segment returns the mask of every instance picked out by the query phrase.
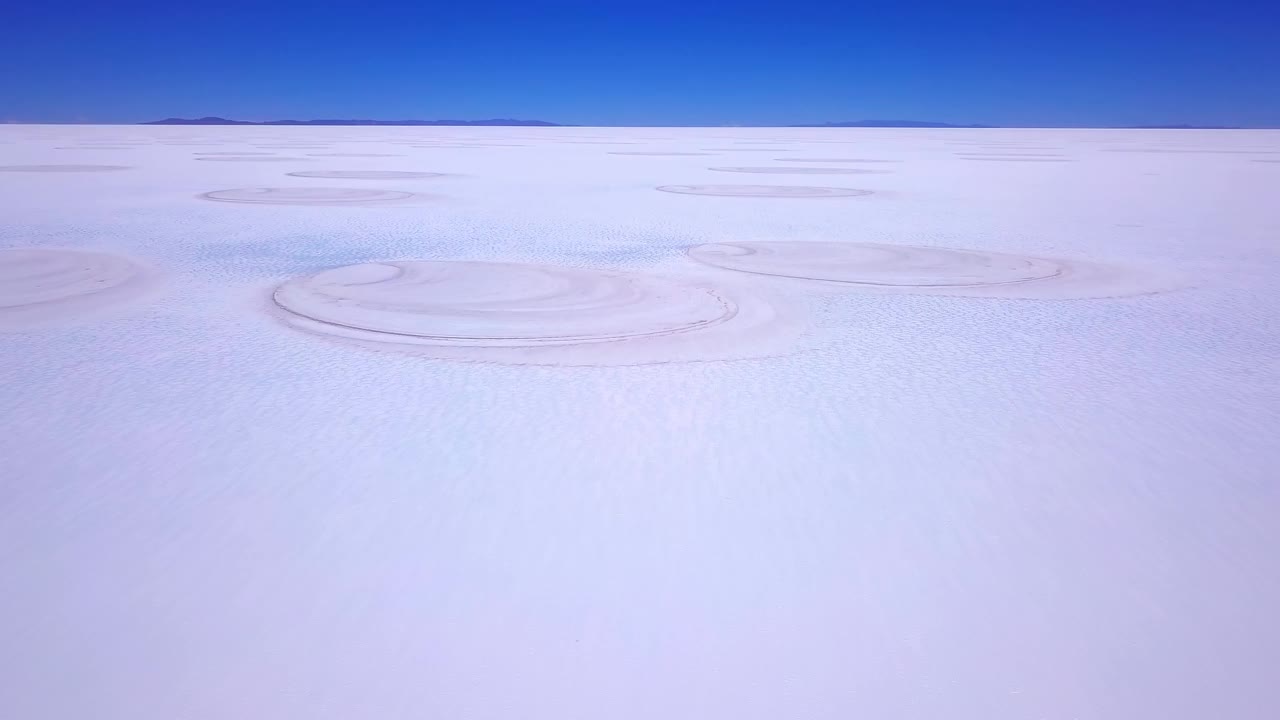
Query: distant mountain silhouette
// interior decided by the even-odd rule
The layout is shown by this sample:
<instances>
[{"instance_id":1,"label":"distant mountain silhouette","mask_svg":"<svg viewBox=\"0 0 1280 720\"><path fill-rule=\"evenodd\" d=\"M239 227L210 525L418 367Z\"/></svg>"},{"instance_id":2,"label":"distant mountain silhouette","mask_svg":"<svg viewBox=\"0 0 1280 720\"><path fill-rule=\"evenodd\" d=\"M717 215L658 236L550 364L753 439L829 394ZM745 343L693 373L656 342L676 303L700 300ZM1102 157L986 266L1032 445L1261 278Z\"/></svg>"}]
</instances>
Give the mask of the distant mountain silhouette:
<instances>
[{"instance_id":1,"label":"distant mountain silhouette","mask_svg":"<svg viewBox=\"0 0 1280 720\"><path fill-rule=\"evenodd\" d=\"M1189 129L1210 130L1243 129L1236 126L1203 126L1184 124L1177 124L1173 125L1149 125L1131 126L1125 129Z\"/></svg>"},{"instance_id":2,"label":"distant mountain silhouette","mask_svg":"<svg viewBox=\"0 0 1280 720\"><path fill-rule=\"evenodd\" d=\"M573 127L569 125L537 120L498 119L474 120L347 120L343 119L281 120L258 122L233 120L219 117L204 117L194 119L176 118L140 123L144 125L251 125L274 126L513 126L536 127ZM972 124L964 125L937 122L904 120L863 120L789 125L785 127L804 128L956 128L961 129L996 128L1000 126ZM1203 126L1184 124L1164 125L1110 126L1118 129L1187 129L1210 130L1244 129L1232 126ZM767 127L746 125L737 127Z\"/></svg>"},{"instance_id":3,"label":"distant mountain silhouette","mask_svg":"<svg viewBox=\"0 0 1280 720\"><path fill-rule=\"evenodd\" d=\"M231 120L218 117L206 117L196 119L168 118L163 120L140 123L147 125L245 125L258 124L253 122Z\"/></svg>"},{"instance_id":4,"label":"distant mountain silhouette","mask_svg":"<svg viewBox=\"0 0 1280 720\"><path fill-rule=\"evenodd\" d=\"M141 123L145 125L266 125L309 126L520 126L561 127L561 124L535 120L495 119L467 121L461 120L353 120L331 119L303 120L282 120L258 122L232 120L218 117L206 117L195 119L173 118Z\"/></svg>"},{"instance_id":5,"label":"distant mountain silhouette","mask_svg":"<svg viewBox=\"0 0 1280 720\"><path fill-rule=\"evenodd\" d=\"M865 120L861 121L851 121L793 125L788 127L820 127L843 128L860 127L875 128L879 127L892 128L989 128L995 126L979 125L960 125L937 122L902 120Z\"/></svg>"}]
</instances>

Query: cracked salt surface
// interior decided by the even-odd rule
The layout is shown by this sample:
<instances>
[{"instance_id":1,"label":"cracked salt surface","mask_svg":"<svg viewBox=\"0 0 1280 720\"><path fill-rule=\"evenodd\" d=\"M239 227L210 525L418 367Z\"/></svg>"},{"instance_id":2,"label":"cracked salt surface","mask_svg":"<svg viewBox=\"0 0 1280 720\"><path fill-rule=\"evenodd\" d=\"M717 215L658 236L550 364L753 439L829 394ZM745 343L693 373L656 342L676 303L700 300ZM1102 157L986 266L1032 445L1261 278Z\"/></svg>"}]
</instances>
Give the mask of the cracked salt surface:
<instances>
[{"instance_id":1,"label":"cracked salt surface","mask_svg":"<svg viewBox=\"0 0 1280 720\"><path fill-rule=\"evenodd\" d=\"M1275 176L1280 134L1270 131L759 129L97 127L0 125L0 298L38 306L42 321L0 336L0 719L44 720L547 718L1020 720L1038 718L1270 720L1279 704L1280 576L1276 572L1280 406L1280 264ZM787 200L768 194L812 192L798 175L730 199L654 192L669 184L743 194L703 156L609 156L625 151L678 153L723 146L722 166L855 157L893 159L892 173L857 177L867 196ZM197 162L182 143L248 150L255 144L328 145L324 153L403 154L326 162ZM1062 268L1124 269L1115 279L1180 277L1176 292L1098 297L1059 283ZM66 145L143 139L120 173L64 166ZM951 142L1008 154L1049 147L1073 162L959 162ZM302 168L448 173L450 180L285 178ZM419 190L439 191L429 204L376 199ZM727 310L757 303L767 313L744 325ZM40 253L44 267L2 259ZM463 154L439 146L487 143Z\"/></svg>"}]
</instances>

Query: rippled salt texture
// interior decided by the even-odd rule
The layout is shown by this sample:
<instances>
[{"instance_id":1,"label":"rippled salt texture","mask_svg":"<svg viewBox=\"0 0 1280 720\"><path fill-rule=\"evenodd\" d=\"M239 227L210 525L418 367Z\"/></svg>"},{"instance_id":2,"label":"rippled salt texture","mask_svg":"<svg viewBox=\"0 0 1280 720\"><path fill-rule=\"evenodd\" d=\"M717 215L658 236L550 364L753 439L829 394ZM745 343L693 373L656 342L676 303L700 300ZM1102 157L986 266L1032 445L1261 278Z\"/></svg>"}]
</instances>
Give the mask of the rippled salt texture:
<instances>
[{"instance_id":1,"label":"rippled salt texture","mask_svg":"<svg viewBox=\"0 0 1280 720\"><path fill-rule=\"evenodd\" d=\"M0 172L0 247L98 250L155 268L164 290L75 321L0 333L0 719L45 720L548 718L796 720L1271 719L1280 705L1280 499L1280 339L1280 163L1280 134L1269 131L383 128L0 126L0 166L105 165L128 170ZM777 292L811 324L786 351L737 362L730 342L705 362L566 367L444 360L327 339L292 327L271 310L276 287L332 268L397 260L494 262L635 274ZM1130 268L1182 279L1176 289L1138 296L1063 299L886 294L729 270L689 259L689 247L738 242L841 242L933 247ZM200 200L203 193L252 188L352 188L351 180L286 177L285 172L436 171L444 177L365 179L355 188L430 196L431 202L279 205ZM788 165L783 159L886 159L877 175L733 177L707 168ZM734 182L786 186L844 186L875 191L859 197L711 197L655 191ZM305 160L200 163L198 153L241 151ZM974 161L958 156L1063 155L1069 162ZM624 150L705 155L617 156Z\"/></svg>"}]
</instances>

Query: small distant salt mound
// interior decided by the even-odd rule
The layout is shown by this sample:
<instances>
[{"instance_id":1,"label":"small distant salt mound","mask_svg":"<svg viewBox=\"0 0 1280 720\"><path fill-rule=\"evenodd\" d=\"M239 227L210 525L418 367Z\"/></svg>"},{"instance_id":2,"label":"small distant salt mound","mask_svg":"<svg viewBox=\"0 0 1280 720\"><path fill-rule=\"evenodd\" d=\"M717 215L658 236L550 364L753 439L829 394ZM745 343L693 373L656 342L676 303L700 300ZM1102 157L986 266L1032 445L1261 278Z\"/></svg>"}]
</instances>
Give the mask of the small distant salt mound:
<instances>
[{"instance_id":1,"label":"small distant salt mound","mask_svg":"<svg viewBox=\"0 0 1280 720\"><path fill-rule=\"evenodd\" d=\"M608 154L616 155L639 156L704 156L712 154L703 152L650 151L609 151Z\"/></svg>"},{"instance_id":2,"label":"small distant salt mound","mask_svg":"<svg viewBox=\"0 0 1280 720\"><path fill-rule=\"evenodd\" d=\"M963 157L996 158L1065 158L1065 155L1057 153L1021 152L997 151L987 151L983 152L956 152L955 155Z\"/></svg>"},{"instance_id":3,"label":"small distant salt mound","mask_svg":"<svg viewBox=\"0 0 1280 720\"><path fill-rule=\"evenodd\" d=\"M1198 149L1176 148L1102 148L1104 152L1144 153L1159 154L1221 154L1234 155L1241 154L1245 155L1262 154L1280 154L1280 150L1258 150L1236 149Z\"/></svg>"},{"instance_id":4,"label":"small distant salt mound","mask_svg":"<svg viewBox=\"0 0 1280 720\"><path fill-rule=\"evenodd\" d=\"M299 177L317 178L356 179L405 179L442 177L444 173L408 171L361 170L322 170L318 171L302 171L286 173L287 175Z\"/></svg>"},{"instance_id":5,"label":"small distant salt mound","mask_svg":"<svg viewBox=\"0 0 1280 720\"><path fill-rule=\"evenodd\" d=\"M861 243L756 241L698 245L687 251L692 260L737 272L838 284L864 291L915 294L1052 299L1112 297L1154 293L1174 287L1168 278L1080 261L1040 258L984 251Z\"/></svg>"},{"instance_id":6,"label":"small distant salt mound","mask_svg":"<svg viewBox=\"0 0 1280 720\"><path fill-rule=\"evenodd\" d=\"M350 157L357 158L380 157L402 157L404 155L383 153L308 153L308 156L317 157Z\"/></svg>"},{"instance_id":7,"label":"small distant salt mound","mask_svg":"<svg viewBox=\"0 0 1280 720\"><path fill-rule=\"evenodd\" d=\"M723 172L763 174L796 174L819 175L842 174L879 174L889 172L884 170L863 169L855 168L796 167L712 167L708 170Z\"/></svg>"},{"instance_id":8,"label":"small distant salt mound","mask_svg":"<svg viewBox=\"0 0 1280 720\"><path fill-rule=\"evenodd\" d=\"M82 165L60 164L58 165L24 165L0 166L0 172L60 173L89 172L105 172L131 169L127 166L105 165Z\"/></svg>"},{"instance_id":9,"label":"small distant salt mound","mask_svg":"<svg viewBox=\"0 0 1280 720\"><path fill-rule=\"evenodd\" d=\"M524 364L575 365L620 365L744 358L777 354L789 347L796 327L784 321L775 305L753 294L735 295L716 288L641 275L539 265L461 261L393 261L341 267L285 282L273 293L282 321L299 330L376 349L389 349L437 358Z\"/></svg>"},{"instance_id":10,"label":"small distant salt mound","mask_svg":"<svg viewBox=\"0 0 1280 720\"><path fill-rule=\"evenodd\" d=\"M127 258L112 254L78 250L41 248L0 249L0 331L17 331L84 320L119 307L147 295L159 285L157 275L149 269Z\"/></svg>"},{"instance_id":11,"label":"small distant salt mound","mask_svg":"<svg viewBox=\"0 0 1280 720\"><path fill-rule=\"evenodd\" d=\"M255 188L222 190L205 193L197 197L213 201L252 204L322 206L351 206L374 205L402 202L417 197L414 193L384 190L344 188Z\"/></svg>"},{"instance_id":12,"label":"small distant salt mound","mask_svg":"<svg viewBox=\"0 0 1280 720\"><path fill-rule=\"evenodd\" d=\"M197 152L192 154L199 156L274 156L276 153L264 152L232 151L218 151L214 152Z\"/></svg>"},{"instance_id":13,"label":"small distant salt mound","mask_svg":"<svg viewBox=\"0 0 1280 720\"><path fill-rule=\"evenodd\" d=\"M891 163L902 162L898 160L880 159L850 158L777 158L778 161L791 162L837 163Z\"/></svg>"},{"instance_id":14,"label":"small distant salt mound","mask_svg":"<svg viewBox=\"0 0 1280 720\"><path fill-rule=\"evenodd\" d=\"M971 156L962 156L958 159L969 161L1015 162L1075 162L1072 158L1062 157L1018 155L973 155Z\"/></svg>"},{"instance_id":15,"label":"small distant salt mound","mask_svg":"<svg viewBox=\"0 0 1280 720\"><path fill-rule=\"evenodd\" d=\"M1058 151L1065 150L1060 146L1045 146L1029 145L1007 144L991 145L975 145L976 149L1000 152L1009 151L1053 150Z\"/></svg>"},{"instance_id":16,"label":"small distant salt mound","mask_svg":"<svg viewBox=\"0 0 1280 720\"><path fill-rule=\"evenodd\" d=\"M870 190L847 188L801 186L736 185L668 185L656 187L657 190L670 193L727 197L786 198L826 198L863 196L873 194Z\"/></svg>"},{"instance_id":17,"label":"small distant salt mound","mask_svg":"<svg viewBox=\"0 0 1280 720\"><path fill-rule=\"evenodd\" d=\"M311 162L310 158L292 157L287 157L264 154L261 156L246 154L237 154L235 155L225 155L196 157L192 159L200 161L241 162Z\"/></svg>"}]
</instances>

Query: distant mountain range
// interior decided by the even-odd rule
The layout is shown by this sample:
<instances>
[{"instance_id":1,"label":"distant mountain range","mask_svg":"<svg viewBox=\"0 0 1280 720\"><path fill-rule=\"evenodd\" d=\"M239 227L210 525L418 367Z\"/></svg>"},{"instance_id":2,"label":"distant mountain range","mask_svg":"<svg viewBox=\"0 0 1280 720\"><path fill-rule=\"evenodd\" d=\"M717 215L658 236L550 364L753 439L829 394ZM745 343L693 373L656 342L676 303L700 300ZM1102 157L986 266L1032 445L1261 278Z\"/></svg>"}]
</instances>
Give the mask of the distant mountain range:
<instances>
[{"instance_id":1,"label":"distant mountain range","mask_svg":"<svg viewBox=\"0 0 1280 720\"><path fill-rule=\"evenodd\" d=\"M290 126L518 126L561 127L556 123L534 120L496 119L467 121L463 120L362 120L327 119L307 120L281 120L257 122L233 120L217 117L206 117L195 119L173 118L142 123L146 125L259 125Z\"/></svg>"},{"instance_id":2,"label":"distant mountain range","mask_svg":"<svg viewBox=\"0 0 1280 720\"><path fill-rule=\"evenodd\" d=\"M872 128L960 128L964 129L987 128L998 128L999 126L973 124L969 125L962 125L934 122L903 120L866 120L864 121L832 122L819 124L803 125L792 125L788 127ZM1164 125L1119 126L1114 129L1203 129L1208 130L1243 129L1239 127L1227 126L1201 126L1185 124Z\"/></svg>"},{"instance_id":3,"label":"distant mountain range","mask_svg":"<svg viewBox=\"0 0 1280 720\"><path fill-rule=\"evenodd\" d=\"M233 120L219 117L206 117L194 119L174 118L141 123L145 125L255 125L278 126L510 126L533 127L573 127L569 125L538 120L496 119L478 120L355 120L333 119L301 120L281 120L257 122ZM785 127L804 128L890 128L979 129L1000 127L980 124L962 125L938 122L903 120L863 120L852 121L789 125ZM1198 129L1207 130L1242 129L1230 126L1200 126L1184 124L1168 125L1120 126L1116 129Z\"/></svg>"},{"instance_id":4,"label":"distant mountain range","mask_svg":"<svg viewBox=\"0 0 1280 720\"><path fill-rule=\"evenodd\" d=\"M353 120L331 119L305 120L282 120L258 122L233 120L219 117L205 117L196 119L174 118L141 123L147 125L230 125L341 126L511 126L568 127L562 124L536 120L496 119L482 120ZM855 121L791 125L787 127L829 127L833 128L874 127L926 128L983 128L992 126L976 125L957 125L945 123L903 120L865 120Z\"/></svg>"},{"instance_id":5,"label":"distant mountain range","mask_svg":"<svg viewBox=\"0 0 1280 720\"><path fill-rule=\"evenodd\" d=\"M1210 130L1222 130L1229 129L1236 130L1244 128L1236 126L1202 126L1183 124L1176 124L1174 125L1150 125L1132 126L1126 129L1187 129Z\"/></svg>"},{"instance_id":6,"label":"distant mountain range","mask_svg":"<svg viewBox=\"0 0 1280 720\"><path fill-rule=\"evenodd\" d=\"M788 127L843 128L973 128L989 128L994 126L971 124L973 125L960 125L938 122L901 120L865 120L861 121L832 122L816 124L789 125Z\"/></svg>"}]
</instances>

